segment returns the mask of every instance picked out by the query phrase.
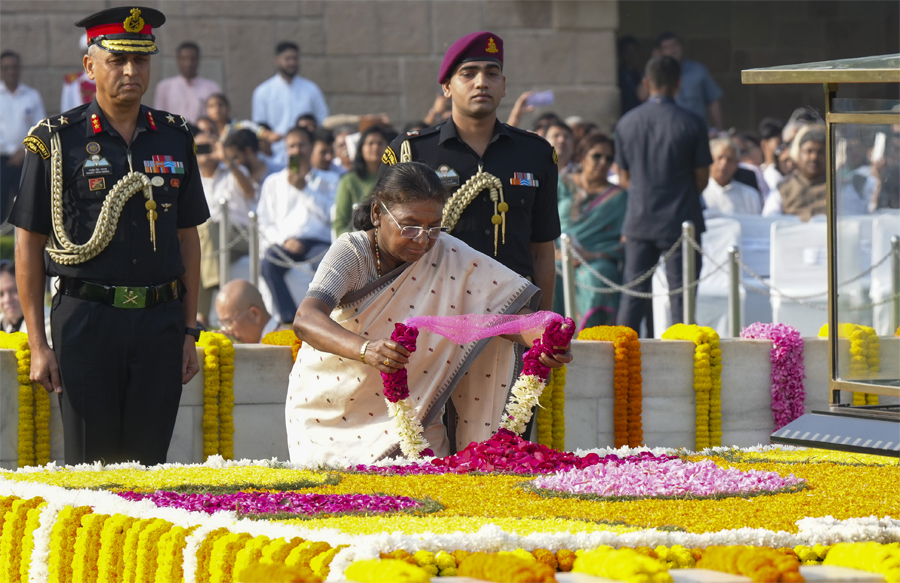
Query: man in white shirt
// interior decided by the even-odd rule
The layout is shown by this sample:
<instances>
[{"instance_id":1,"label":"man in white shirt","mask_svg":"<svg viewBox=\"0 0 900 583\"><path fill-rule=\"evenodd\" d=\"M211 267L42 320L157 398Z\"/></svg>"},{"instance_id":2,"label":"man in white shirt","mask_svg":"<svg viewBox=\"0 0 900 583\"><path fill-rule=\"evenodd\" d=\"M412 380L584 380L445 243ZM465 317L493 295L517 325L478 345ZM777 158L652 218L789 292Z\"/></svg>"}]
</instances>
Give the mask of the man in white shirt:
<instances>
[{"instance_id":1,"label":"man in white shirt","mask_svg":"<svg viewBox=\"0 0 900 583\"><path fill-rule=\"evenodd\" d=\"M197 159L204 191L210 212L210 219L198 228L201 245L201 290L198 311L205 318L211 306L212 290L220 284L219 263L217 251L220 247L219 226L222 214L219 201L224 198L228 203L230 229L226 245L236 241L230 248L231 261L236 260L249 252L249 242L240 237L236 224L245 229L249 226L248 212L255 211L258 200L259 186L249 174L248 170L231 159L226 159L221 154L222 149L215 137L207 134L198 134L195 139L197 146Z\"/></svg>"},{"instance_id":2,"label":"man in white shirt","mask_svg":"<svg viewBox=\"0 0 900 583\"><path fill-rule=\"evenodd\" d=\"M60 107L60 112L65 112L92 101L96 94L96 84L94 80L90 79L86 72L82 66L77 70L64 76L64 81L61 94ZM82 56L86 55L88 47L86 35L80 35L80 47Z\"/></svg>"},{"instance_id":3,"label":"man in white shirt","mask_svg":"<svg viewBox=\"0 0 900 583\"><path fill-rule=\"evenodd\" d=\"M39 92L19 82L21 70L21 58L16 52L4 51L0 56L0 112L0 223L5 221L19 185L26 150L23 146L23 140L29 133L30 129L46 116Z\"/></svg>"},{"instance_id":4,"label":"man in white shirt","mask_svg":"<svg viewBox=\"0 0 900 583\"><path fill-rule=\"evenodd\" d=\"M269 176L263 184L258 209L260 248L266 250L261 265L261 272L272 294L278 322L292 323L298 303L291 295L284 278L291 262L313 261L313 268L331 244L331 213L338 181L337 174L312 168L310 160L313 136L306 128L295 127L288 130L284 139L288 160L288 168Z\"/></svg>"},{"instance_id":5,"label":"man in white shirt","mask_svg":"<svg viewBox=\"0 0 900 583\"><path fill-rule=\"evenodd\" d=\"M276 75L260 84L253 92L252 103L252 118L255 122L264 123L277 133L283 135L296 124L296 120L303 114L310 113L314 115L321 126L328 114L328 108L321 90L315 83L298 75L299 67L299 46L292 42L284 41L277 45L275 53ZM285 146L283 141L272 144L274 163L283 168L286 162Z\"/></svg>"},{"instance_id":6,"label":"man in white shirt","mask_svg":"<svg viewBox=\"0 0 900 583\"><path fill-rule=\"evenodd\" d=\"M738 167L737 148L733 141L727 138L717 138L710 141L710 150L714 161L710 166L710 174L707 186L702 193L708 216L713 216L737 214L761 214L761 203L758 190L732 179Z\"/></svg>"},{"instance_id":7,"label":"man in white shirt","mask_svg":"<svg viewBox=\"0 0 900 583\"><path fill-rule=\"evenodd\" d=\"M241 279L237 279L229 282L223 286L216 298L216 310L222 332L231 336L240 343L258 343L270 332L291 328L282 324L267 311L262 297L258 289L249 281Z\"/></svg>"},{"instance_id":8,"label":"man in white shirt","mask_svg":"<svg viewBox=\"0 0 900 583\"><path fill-rule=\"evenodd\" d=\"M221 91L220 86L214 81L198 76L200 53L199 47L196 43L188 41L180 44L177 50L177 63L180 75L161 80L156 87L154 102L154 108L183 116L189 123L196 123L198 118L205 115L205 104L208 97Z\"/></svg>"}]
</instances>

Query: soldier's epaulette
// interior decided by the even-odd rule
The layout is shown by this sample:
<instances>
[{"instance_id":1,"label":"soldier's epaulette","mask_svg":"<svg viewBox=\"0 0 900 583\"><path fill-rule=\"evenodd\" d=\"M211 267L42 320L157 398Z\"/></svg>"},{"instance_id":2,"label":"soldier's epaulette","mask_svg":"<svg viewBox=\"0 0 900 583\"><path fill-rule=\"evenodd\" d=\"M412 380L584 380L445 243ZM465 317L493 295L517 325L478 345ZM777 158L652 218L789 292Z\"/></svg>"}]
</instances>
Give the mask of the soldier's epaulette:
<instances>
[{"instance_id":1,"label":"soldier's epaulette","mask_svg":"<svg viewBox=\"0 0 900 583\"><path fill-rule=\"evenodd\" d=\"M507 129L515 133L523 135L536 140L538 144L541 144L550 150L550 159L553 164L558 164L558 155L554 147L544 138L532 131L515 127L508 124L504 124Z\"/></svg>"},{"instance_id":2,"label":"soldier's epaulette","mask_svg":"<svg viewBox=\"0 0 900 583\"><path fill-rule=\"evenodd\" d=\"M50 150L48 146L52 134L57 132L64 128L70 127L74 124L69 120L77 118L71 114L79 112L79 110L88 107L85 105L69 111L57 117L53 117L44 119L30 129L27 135L23 140L23 146L29 151L40 156L45 160L50 157Z\"/></svg>"},{"instance_id":3,"label":"soldier's epaulette","mask_svg":"<svg viewBox=\"0 0 900 583\"><path fill-rule=\"evenodd\" d=\"M406 132L404 138L407 140L411 140L419 138L439 132L442 124L437 125L417 130Z\"/></svg>"},{"instance_id":4,"label":"soldier's epaulette","mask_svg":"<svg viewBox=\"0 0 900 583\"><path fill-rule=\"evenodd\" d=\"M189 123L184 116L172 114L166 111L148 108L145 108L148 121L154 130L161 126L165 126L177 128L192 136L192 132Z\"/></svg>"}]
</instances>

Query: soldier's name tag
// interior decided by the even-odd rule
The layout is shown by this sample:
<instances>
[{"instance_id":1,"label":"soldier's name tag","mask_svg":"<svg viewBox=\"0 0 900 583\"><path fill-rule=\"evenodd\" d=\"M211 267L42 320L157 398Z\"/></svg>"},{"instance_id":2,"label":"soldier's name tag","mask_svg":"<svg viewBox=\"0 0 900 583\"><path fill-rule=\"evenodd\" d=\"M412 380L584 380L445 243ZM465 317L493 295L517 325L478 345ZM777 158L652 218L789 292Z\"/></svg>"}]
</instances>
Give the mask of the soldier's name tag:
<instances>
[{"instance_id":1,"label":"soldier's name tag","mask_svg":"<svg viewBox=\"0 0 900 583\"><path fill-rule=\"evenodd\" d=\"M94 154L83 163L83 176L88 177L92 177L112 175L112 167L110 163L106 158L96 154Z\"/></svg>"}]
</instances>

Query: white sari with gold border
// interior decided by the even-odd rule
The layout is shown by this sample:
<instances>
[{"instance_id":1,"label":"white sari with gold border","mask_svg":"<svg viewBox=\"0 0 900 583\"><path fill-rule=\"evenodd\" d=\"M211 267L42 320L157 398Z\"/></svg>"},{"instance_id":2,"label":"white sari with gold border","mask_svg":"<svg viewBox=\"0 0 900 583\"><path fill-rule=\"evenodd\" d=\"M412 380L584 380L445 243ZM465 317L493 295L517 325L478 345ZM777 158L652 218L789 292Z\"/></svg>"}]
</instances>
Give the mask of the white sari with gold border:
<instances>
[{"instance_id":1,"label":"white sari with gold border","mask_svg":"<svg viewBox=\"0 0 900 583\"><path fill-rule=\"evenodd\" d=\"M359 290L345 295L330 317L351 332L373 340L390 337L395 324L415 315L514 314L524 307L536 308L540 293L536 286L491 258L481 254L454 237L445 234L435 241L433 248L418 261L403 265ZM369 463L399 454L399 439L387 411L380 372L356 359L350 359L319 351L304 342L291 373L286 408L287 435L291 461L307 463ZM472 441L482 441L497 431L514 377L514 344L502 338L489 338L460 346L441 336L421 330L416 349L407 365L412 413L425 429L425 436L436 456L448 455L450 449L442 419L443 408L450 397L457 414L454 439L459 450Z\"/></svg>"}]
</instances>

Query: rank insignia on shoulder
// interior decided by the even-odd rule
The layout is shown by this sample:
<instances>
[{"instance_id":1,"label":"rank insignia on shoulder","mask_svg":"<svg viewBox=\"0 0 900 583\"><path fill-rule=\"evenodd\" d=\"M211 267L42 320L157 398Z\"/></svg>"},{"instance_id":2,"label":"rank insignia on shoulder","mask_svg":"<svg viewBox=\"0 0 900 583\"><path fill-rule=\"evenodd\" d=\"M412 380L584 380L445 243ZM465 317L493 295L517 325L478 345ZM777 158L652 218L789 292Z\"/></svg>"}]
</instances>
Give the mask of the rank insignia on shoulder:
<instances>
[{"instance_id":1,"label":"rank insignia on shoulder","mask_svg":"<svg viewBox=\"0 0 900 583\"><path fill-rule=\"evenodd\" d=\"M419 131L417 130L413 130L408 132L407 131L407 136L415 136L419 135Z\"/></svg>"},{"instance_id":2,"label":"rank insignia on shoulder","mask_svg":"<svg viewBox=\"0 0 900 583\"><path fill-rule=\"evenodd\" d=\"M166 120L170 123L175 123L175 119L173 115L169 114L166 116Z\"/></svg>"},{"instance_id":3,"label":"rank insignia on shoulder","mask_svg":"<svg viewBox=\"0 0 900 583\"><path fill-rule=\"evenodd\" d=\"M387 164L385 165L392 166L397 164L397 159L396 155L393 151L389 145L385 151L382 158L382 163Z\"/></svg>"},{"instance_id":4,"label":"rank insignia on shoulder","mask_svg":"<svg viewBox=\"0 0 900 583\"><path fill-rule=\"evenodd\" d=\"M554 165L558 164L558 155L554 147L553 149L552 147L552 160Z\"/></svg>"},{"instance_id":5,"label":"rank insignia on shoulder","mask_svg":"<svg viewBox=\"0 0 900 583\"><path fill-rule=\"evenodd\" d=\"M23 140L23 144L26 149L31 152L42 157L44 160L49 159L50 155L50 151L41 139L33 135L29 135Z\"/></svg>"},{"instance_id":6,"label":"rank insignia on shoulder","mask_svg":"<svg viewBox=\"0 0 900 583\"><path fill-rule=\"evenodd\" d=\"M94 134L98 133L103 130L99 118L96 114L91 114L91 123Z\"/></svg>"},{"instance_id":7,"label":"rank insignia on shoulder","mask_svg":"<svg viewBox=\"0 0 900 583\"><path fill-rule=\"evenodd\" d=\"M148 109L147 114L147 118L151 129L156 130L157 128L153 117L151 112Z\"/></svg>"}]
</instances>

